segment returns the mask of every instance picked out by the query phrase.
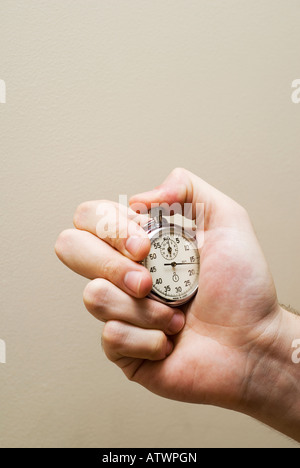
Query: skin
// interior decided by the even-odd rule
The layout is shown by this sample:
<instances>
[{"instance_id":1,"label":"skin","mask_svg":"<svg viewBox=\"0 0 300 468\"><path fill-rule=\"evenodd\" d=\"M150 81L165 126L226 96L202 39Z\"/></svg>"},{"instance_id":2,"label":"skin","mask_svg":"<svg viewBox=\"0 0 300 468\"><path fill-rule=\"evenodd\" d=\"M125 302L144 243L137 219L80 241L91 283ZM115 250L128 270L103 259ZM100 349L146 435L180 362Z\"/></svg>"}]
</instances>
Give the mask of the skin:
<instances>
[{"instance_id":1,"label":"skin","mask_svg":"<svg viewBox=\"0 0 300 468\"><path fill-rule=\"evenodd\" d=\"M244 208L193 174L183 169L175 169L161 186L150 192L138 195L131 199L132 208L143 202L149 209L152 203L191 203L195 214L196 203L205 203L204 243L201 249L201 266L198 295L180 311L146 298L152 287L151 277L147 270L136 262L146 257L150 248L150 243L144 231L135 221L143 223L146 218L141 215L138 219L133 211L105 201L88 202L79 206L74 217L75 229L64 231L56 242L56 254L72 270L92 280L84 290L84 303L89 312L105 323L102 340L104 350L108 358L120 367L129 379L164 397L187 402L214 405L245 413L263 422L300 442L300 406L299 365L292 363L292 342L300 337L300 317L285 311L278 303L275 286L248 215ZM104 205L121 211L117 238L106 237L99 227ZM130 226L126 234L125 227L128 218Z\"/></svg>"}]
</instances>

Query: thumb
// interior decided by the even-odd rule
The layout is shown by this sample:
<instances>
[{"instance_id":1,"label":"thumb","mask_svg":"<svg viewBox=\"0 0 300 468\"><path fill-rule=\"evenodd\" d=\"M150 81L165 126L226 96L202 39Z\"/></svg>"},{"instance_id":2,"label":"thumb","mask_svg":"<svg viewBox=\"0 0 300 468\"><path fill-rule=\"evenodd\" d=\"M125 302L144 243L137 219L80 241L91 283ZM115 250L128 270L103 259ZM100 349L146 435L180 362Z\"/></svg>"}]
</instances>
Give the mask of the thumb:
<instances>
[{"instance_id":1,"label":"thumb","mask_svg":"<svg viewBox=\"0 0 300 468\"><path fill-rule=\"evenodd\" d=\"M236 202L194 174L182 168L176 168L171 173L162 184L153 190L133 196L130 200L130 205L133 210L137 207L142 204L146 206L148 210L155 204L166 204L173 208L177 203L182 209L182 214L190 213L193 220L197 220L198 214L202 217L204 211L204 216L205 230L223 226L224 227L231 227L239 225L245 218L246 211Z\"/></svg>"}]
</instances>

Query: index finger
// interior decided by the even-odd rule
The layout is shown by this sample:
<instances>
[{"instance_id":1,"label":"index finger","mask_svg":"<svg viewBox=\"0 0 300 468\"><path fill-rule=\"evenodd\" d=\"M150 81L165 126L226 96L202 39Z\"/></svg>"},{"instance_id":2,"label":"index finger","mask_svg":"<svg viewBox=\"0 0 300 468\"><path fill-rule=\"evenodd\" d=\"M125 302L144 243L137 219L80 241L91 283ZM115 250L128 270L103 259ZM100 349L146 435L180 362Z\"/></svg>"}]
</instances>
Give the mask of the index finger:
<instances>
[{"instance_id":1,"label":"index finger","mask_svg":"<svg viewBox=\"0 0 300 468\"><path fill-rule=\"evenodd\" d=\"M150 248L150 241L145 231L142 227L148 222L148 216L138 214L125 206L109 201L91 201L80 204L75 213L73 221L76 229L87 231L97 236L133 261L141 261L148 255Z\"/></svg>"}]
</instances>

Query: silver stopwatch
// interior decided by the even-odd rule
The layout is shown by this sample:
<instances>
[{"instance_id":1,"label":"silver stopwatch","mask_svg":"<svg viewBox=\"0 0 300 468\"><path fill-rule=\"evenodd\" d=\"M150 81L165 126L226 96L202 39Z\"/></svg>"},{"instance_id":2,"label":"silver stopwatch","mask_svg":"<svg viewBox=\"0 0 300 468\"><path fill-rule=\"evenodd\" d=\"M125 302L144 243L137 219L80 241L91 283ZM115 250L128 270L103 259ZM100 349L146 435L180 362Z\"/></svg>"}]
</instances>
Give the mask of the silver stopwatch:
<instances>
[{"instance_id":1,"label":"silver stopwatch","mask_svg":"<svg viewBox=\"0 0 300 468\"><path fill-rule=\"evenodd\" d=\"M190 232L175 224L170 224L163 216L163 210L160 208L156 208L150 211L150 220L144 228L148 235L151 242L151 248L149 254L142 263L148 270L152 276L153 284L152 290L149 297L172 307L177 307L186 303L191 300L198 290L198 286L200 267L200 257L195 238Z\"/></svg>"}]
</instances>

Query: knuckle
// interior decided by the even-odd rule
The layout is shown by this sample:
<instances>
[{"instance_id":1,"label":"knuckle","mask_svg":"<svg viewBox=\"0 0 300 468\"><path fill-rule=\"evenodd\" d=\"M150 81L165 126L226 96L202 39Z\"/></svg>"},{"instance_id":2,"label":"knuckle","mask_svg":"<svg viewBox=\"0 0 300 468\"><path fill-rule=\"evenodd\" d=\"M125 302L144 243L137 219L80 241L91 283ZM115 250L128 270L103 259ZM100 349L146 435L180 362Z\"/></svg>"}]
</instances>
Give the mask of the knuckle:
<instances>
[{"instance_id":1,"label":"knuckle","mask_svg":"<svg viewBox=\"0 0 300 468\"><path fill-rule=\"evenodd\" d=\"M73 235L73 231L72 229L68 229L61 232L58 237L55 244L55 251L57 255L59 258L63 257L64 253L70 244Z\"/></svg>"},{"instance_id":2,"label":"knuckle","mask_svg":"<svg viewBox=\"0 0 300 468\"><path fill-rule=\"evenodd\" d=\"M96 227L96 232L98 236L103 239L110 239L111 243L116 241L119 236L118 234L119 230L119 224L121 216L115 202L102 201L98 202L96 210L96 220L97 218Z\"/></svg>"},{"instance_id":3,"label":"knuckle","mask_svg":"<svg viewBox=\"0 0 300 468\"><path fill-rule=\"evenodd\" d=\"M102 341L103 347L105 352L114 351L116 351L121 347L124 340L124 333L121 325L119 322L111 320L106 323L103 330L102 337Z\"/></svg>"},{"instance_id":4,"label":"knuckle","mask_svg":"<svg viewBox=\"0 0 300 468\"><path fill-rule=\"evenodd\" d=\"M103 199L96 202L96 204L95 209L96 207L96 213L97 217L107 216L112 212L114 215L117 209L117 203L115 202Z\"/></svg>"},{"instance_id":5,"label":"knuckle","mask_svg":"<svg viewBox=\"0 0 300 468\"><path fill-rule=\"evenodd\" d=\"M97 313L99 317L99 313L103 315L105 307L107 303L108 289L109 283L103 279L99 278L92 281L88 284L84 290L83 297L84 303L87 310L93 314Z\"/></svg>"},{"instance_id":6,"label":"knuckle","mask_svg":"<svg viewBox=\"0 0 300 468\"><path fill-rule=\"evenodd\" d=\"M106 258L102 263L101 267L103 274L104 278L113 280L113 282L119 282L120 276L124 275L123 274L122 262L121 261L117 262L115 259L111 258Z\"/></svg>"},{"instance_id":7,"label":"knuckle","mask_svg":"<svg viewBox=\"0 0 300 468\"><path fill-rule=\"evenodd\" d=\"M150 329L152 327L154 328L165 329L170 322L174 313L173 310L168 307L163 305L158 302L151 301L151 306L148 310L148 312L145 316L146 323Z\"/></svg>"},{"instance_id":8,"label":"knuckle","mask_svg":"<svg viewBox=\"0 0 300 468\"><path fill-rule=\"evenodd\" d=\"M149 353L149 359L152 360L157 360L165 357L165 352L167 339L166 335L162 332L157 332L156 335L155 339L153 342L151 349Z\"/></svg>"},{"instance_id":9,"label":"knuckle","mask_svg":"<svg viewBox=\"0 0 300 468\"><path fill-rule=\"evenodd\" d=\"M75 227L79 228L81 227L86 216L89 210L90 206L90 202L82 202L76 209L73 218L73 223Z\"/></svg>"},{"instance_id":10,"label":"knuckle","mask_svg":"<svg viewBox=\"0 0 300 468\"><path fill-rule=\"evenodd\" d=\"M183 177L186 172L186 169L185 169L181 167L176 167L176 168L172 170L171 175L174 176L174 177L179 179Z\"/></svg>"}]
</instances>

